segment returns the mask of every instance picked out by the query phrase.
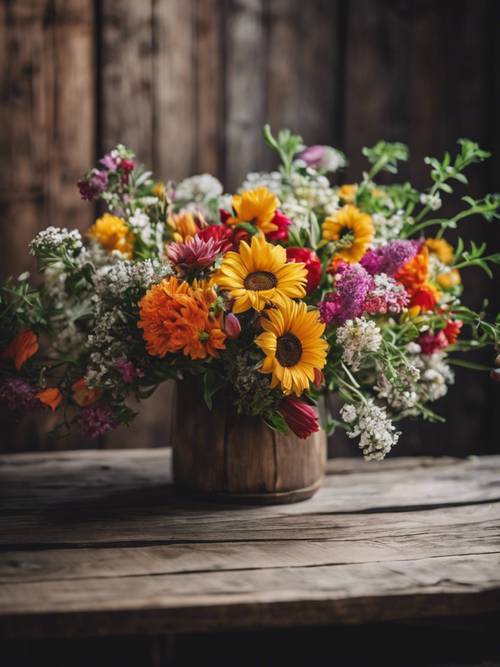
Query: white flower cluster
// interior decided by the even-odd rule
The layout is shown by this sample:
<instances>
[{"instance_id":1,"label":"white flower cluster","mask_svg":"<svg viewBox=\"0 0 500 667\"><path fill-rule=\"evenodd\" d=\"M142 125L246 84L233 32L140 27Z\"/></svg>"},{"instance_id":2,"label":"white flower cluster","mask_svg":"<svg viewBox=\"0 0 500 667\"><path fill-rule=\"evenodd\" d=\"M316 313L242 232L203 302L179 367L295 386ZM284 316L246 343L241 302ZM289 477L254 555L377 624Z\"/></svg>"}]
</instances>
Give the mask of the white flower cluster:
<instances>
[{"instance_id":1,"label":"white flower cluster","mask_svg":"<svg viewBox=\"0 0 500 667\"><path fill-rule=\"evenodd\" d=\"M420 346L413 341L406 346L407 360L397 368L397 377L390 380L382 370L378 374L375 390L379 398L384 400L390 408L405 416L416 415L420 413L419 405L435 401L443 397L448 392L448 386L454 382L454 373L446 361L446 353L441 351L430 354L422 354Z\"/></svg>"},{"instance_id":2,"label":"white flower cluster","mask_svg":"<svg viewBox=\"0 0 500 667\"><path fill-rule=\"evenodd\" d=\"M176 188L176 199L192 202L202 203L219 196L223 194L223 187L219 180L210 174L204 173L187 178L179 183Z\"/></svg>"},{"instance_id":3,"label":"white flower cluster","mask_svg":"<svg viewBox=\"0 0 500 667\"><path fill-rule=\"evenodd\" d=\"M108 299L118 298L126 291L131 288L141 291L146 290L154 281L173 272L169 264L161 263L149 259L141 262L134 262L125 260L121 260L112 265L103 267L96 272L95 279L95 290L97 299Z\"/></svg>"},{"instance_id":4,"label":"white flower cluster","mask_svg":"<svg viewBox=\"0 0 500 667\"><path fill-rule=\"evenodd\" d=\"M427 206L433 211L438 210L442 205L442 201L439 193L433 194L434 195L422 193L419 198L422 205Z\"/></svg>"},{"instance_id":5,"label":"white flower cluster","mask_svg":"<svg viewBox=\"0 0 500 667\"><path fill-rule=\"evenodd\" d=\"M400 234L405 222L404 212L400 210L388 217L380 213L375 213L372 215L372 219L375 231L374 246L384 245L387 241L400 238Z\"/></svg>"},{"instance_id":6,"label":"white flower cluster","mask_svg":"<svg viewBox=\"0 0 500 667\"><path fill-rule=\"evenodd\" d=\"M144 212L138 209L129 217L128 222L134 234L142 239L145 243L149 243L151 241L152 229L151 221L148 215Z\"/></svg>"},{"instance_id":7,"label":"white flower cluster","mask_svg":"<svg viewBox=\"0 0 500 667\"><path fill-rule=\"evenodd\" d=\"M125 342L121 337L117 338L116 331L120 324L126 324L126 320L119 306L107 311L101 308L98 308L94 330L87 338L86 346L89 351L92 350L89 357L85 379L89 387L102 386L106 386L106 381L105 377L110 369L114 367L116 359L120 354L122 347Z\"/></svg>"},{"instance_id":8,"label":"white flower cluster","mask_svg":"<svg viewBox=\"0 0 500 667\"><path fill-rule=\"evenodd\" d=\"M265 187L281 198L283 186L283 180L281 174L277 170L272 172L251 172L246 175L246 177L239 190L240 192L255 189L261 187Z\"/></svg>"},{"instance_id":9,"label":"white flower cluster","mask_svg":"<svg viewBox=\"0 0 500 667\"><path fill-rule=\"evenodd\" d=\"M365 357L371 353L378 351L382 342L382 336L379 328L373 321L362 318L354 318L356 319L346 321L345 324L339 327L336 334L337 342L342 348L342 360L354 371L359 370L361 364Z\"/></svg>"},{"instance_id":10,"label":"white flower cluster","mask_svg":"<svg viewBox=\"0 0 500 667\"><path fill-rule=\"evenodd\" d=\"M68 253L73 254L82 249L83 245L81 235L78 230L69 230L65 228L58 228L51 226L37 234L29 244L29 251L31 255L39 256L54 255L59 256L64 248Z\"/></svg>"},{"instance_id":11,"label":"white flower cluster","mask_svg":"<svg viewBox=\"0 0 500 667\"><path fill-rule=\"evenodd\" d=\"M341 408L341 417L350 427L346 434L351 438L360 437L359 446L363 453L364 458L368 460L382 460L398 441L400 437L384 408L377 407L371 398L365 403L360 403L356 405L346 404Z\"/></svg>"}]
</instances>

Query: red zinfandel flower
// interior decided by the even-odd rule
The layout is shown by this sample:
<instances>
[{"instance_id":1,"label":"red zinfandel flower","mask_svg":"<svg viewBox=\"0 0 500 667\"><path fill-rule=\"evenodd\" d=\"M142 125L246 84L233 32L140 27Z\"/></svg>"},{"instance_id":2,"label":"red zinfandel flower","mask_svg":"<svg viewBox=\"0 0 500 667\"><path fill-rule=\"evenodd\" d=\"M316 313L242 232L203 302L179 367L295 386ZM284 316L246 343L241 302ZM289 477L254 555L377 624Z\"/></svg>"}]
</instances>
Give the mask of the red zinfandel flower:
<instances>
[{"instance_id":1,"label":"red zinfandel flower","mask_svg":"<svg viewBox=\"0 0 500 667\"><path fill-rule=\"evenodd\" d=\"M167 255L172 263L183 270L190 271L188 270L205 268L213 263L221 251L222 242L212 238L205 240L196 235L195 237L183 243L172 243L168 245L166 249Z\"/></svg>"},{"instance_id":2,"label":"red zinfandel flower","mask_svg":"<svg viewBox=\"0 0 500 667\"><path fill-rule=\"evenodd\" d=\"M290 429L301 439L305 439L314 432L319 431L319 424L317 415L313 407L305 403L297 397L291 396L287 396L281 400L278 410L285 420Z\"/></svg>"},{"instance_id":3,"label":"red zinfandel flower","mask_svg":"<svg viewBox=\"0 0 500 667\"><path fill-rule=\"evenodd\" d=\"M322 271L321 267L321 263L318 257L314 251L307 248L295 247L286 248L287 261L304 262L307 273L307 281L306 290L307 294L312 293L320 284Z\"/></svg>"},{"instance_id":4,"label":"red zinfandel flower","mask_svg":"<svg viewBox=\"0 0 500 667\"><path fill-rule=\"evenodd\" d=\"M267 241L282 241L286 242L288 239L288 229L291 224L291 220L284 215L281 211L277 210L271 222L278 228L274 231L268 232L265 234Z\"/></svg>"}]
</instances>

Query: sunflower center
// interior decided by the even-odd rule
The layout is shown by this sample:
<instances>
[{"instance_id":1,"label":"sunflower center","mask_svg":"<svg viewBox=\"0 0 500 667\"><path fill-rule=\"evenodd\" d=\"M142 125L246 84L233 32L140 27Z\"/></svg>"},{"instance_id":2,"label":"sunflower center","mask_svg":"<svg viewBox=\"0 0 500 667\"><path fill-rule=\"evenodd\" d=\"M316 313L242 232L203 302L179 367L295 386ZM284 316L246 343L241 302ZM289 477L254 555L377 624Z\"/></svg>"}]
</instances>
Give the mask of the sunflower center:
<instances>
[{"instance_id":1,"label":"sunflower center","mask_svg":"<svg viewBox=\"0 0 500 667\"><path fill-rule=\"evenodd\" d=\"M340 231L339 235L338 244L343 246L347 246L351 245L354 241L355 237L352 229L346 226L344 226Z\"/></svg>"},{"instance_id":2,"label":"sunflower center","mask_svg":"<svg viewBox=\"0 0 500 667\"><path fill-rule=\"evenodd\" d=\"M277 338L277 344L276 357L281 365L285 367L295 366L299 362L302 355L302 345L299 339L293 333L287 333Z\"/></svg>"},{"instance_id":3,"label":"sunflower center","mask_svg":"<svg viewBox=\"0 0 500 667\"><path fill-rule=\"evenodd\" d=\"M265 271L256 271L249 274L244 280L244 285L246 289L257 291L268 290L274 288L277 283L276 277L273 273Z\"/></svg>"}]
</instances>

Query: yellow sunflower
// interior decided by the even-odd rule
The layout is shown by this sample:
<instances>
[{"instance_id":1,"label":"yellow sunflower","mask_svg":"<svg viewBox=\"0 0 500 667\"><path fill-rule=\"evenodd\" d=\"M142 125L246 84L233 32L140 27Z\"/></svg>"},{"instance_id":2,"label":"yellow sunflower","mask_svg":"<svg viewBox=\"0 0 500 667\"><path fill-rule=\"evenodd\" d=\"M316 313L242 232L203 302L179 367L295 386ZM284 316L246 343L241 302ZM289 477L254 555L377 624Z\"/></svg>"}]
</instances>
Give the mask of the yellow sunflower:
<instances>
[{"instance_id":1,"label":"yellow sunflower","mask_svg":"<svg viewBox=\"0 0 500 667\"><path fill-rule=\"evenodd\" d=\"M350 263L356 263L362 258L373 238L374 232L373 222L370 216L362 212L355 206L348 204L337 211L330 217L325 220L323 224L323 240L335 242L335 259L340 259Z\"/></svg>"},{"instance_id":2,"label":"yellow sunflower","mask_svg":"<svg viewBox=\"0 0 500 667\"><path fill-rule=\"evenodd\" d=\"M327 342L321 338L325 328L324 324L320 322L317 311L308 311L305 303L288 300L283 306L271 309L260 319L264 332L257 337L255 342L265 354L261 372L272 374L271 387L276 387L279 383L285 395L293 393L299 396L308 389L315 376L315 369L321 370L326 362Z\"/></svg>"},{"instance_id":3,"label":"yellow sunflower","mask_svg":"<svg viewBox=\"0 0 500 667\"><path fill-rule=\"evenodd\" d=\"M132 258L134 242L134 236L123 219L110 213L106 213L98 219L90 228L87 233L89 237L99 242L107 252L111 252L115 250L119 251L128 259Z\"/></svg>"},{"instance_id":4,"label":"yellow sunflower","mask_svg":"<svg viewBox=\"0 0 500 667\"><path fill-rule=\"evenodd\" d=\"M249 246L244 240L240 244L238 252L230 251L225 255L214 281L224 290L228 291L231 298L235 300L232 312L241 313L251 308L260 311L268 304L283 304L289 298L302 298L305 294L305 287L307 280L307 271L303 263L293 262L287 263L286 250L280 246L275 246L267 242L263 235L254 235Z\"/></svg>"},{"instance_id":5,"label":"yellow sunflower","mask_svg":"<svg viewBox=\"0 0 500 667\"><path fill-rule=\"evenodd\" d=\"M272 222L279 204L277 196L265 187L260 187L255 189L246 191L241 194L233 195L231 203L236 215L227 218L227 224L236 224L244 222L250 223L256 226L262 233L267 234L277 230L278 226Z\"/></svg>"}]
</instances>

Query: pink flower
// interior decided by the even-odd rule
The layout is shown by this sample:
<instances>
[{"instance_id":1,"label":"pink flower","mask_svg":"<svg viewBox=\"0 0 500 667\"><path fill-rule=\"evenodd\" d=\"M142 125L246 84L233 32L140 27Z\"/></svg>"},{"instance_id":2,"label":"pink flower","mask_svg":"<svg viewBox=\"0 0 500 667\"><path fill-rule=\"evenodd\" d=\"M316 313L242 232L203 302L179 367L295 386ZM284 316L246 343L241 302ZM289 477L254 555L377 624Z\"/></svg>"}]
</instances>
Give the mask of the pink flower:
<instances>
[{"instance_id":1,"label":"pink flower","mask_svg":"<svg viewBox=\"0 0 500 667\"><path fill-rule=\"evenodd\" d=\"M356 318L362 314L366 297L374 284L373 279L361 265L341 263L337 268L335 275L335 291L327 295L325 299L319 303L320 319L327 324L333 323L342 324L347 320Z\"/></svg>"},{"instance_id":2,"label":"pink flower","mask_svg":"<svg viewBox=\"0 0 500 667\"><path fill-rule=\"evenodd\" d=\"M212 239L221 243L221 252L225 253L233 247L233 229L229 226L222 224L218 224L214 225L209 225L200 230L196 235L197 236L205 241Z\"/></svg>"},{"instance_id":3,"label":"pink flower","mask_svg":"<svg viewBox=\"0 0 500 667\"><path fill-rule=\"evenodd\" d=\"M293 396L289 396L282 399L278 408L278 412L282 415L290 429L301 439L305 439L314 432L319 431L319 422L316 412L313 407L307 404L298 398Z\"/></svg>"},{"instance_id":4,"label":"pink flower","mask_svg":"<svg viewBox=\"0 0 500 667\"><path fill-rule=\"evenodd\" d=\"M120 158L117 153L117 151L113 151L113 152L105 154L103 158L102 157L99 161L102 165L106 167L109 171L114 172L117 168L120 162Z\"/></svg>"},{"instance_id":5,"label":"pink flower","mask_svg":"<svg viewBox=\"0 0 500 667\"><path fill-rule=\"evenodd\" d=\"M141 378L144 376L144 372L139 368L134 365L133 362L125 358L123 358L116 361L115 365L122 378L125 383L129 384L133 384L136 380Z\"/></svg>"},{"instance_id":6,"label":"pink flower","mask_svg":"<svg viewBox=\"0 0 500 667\"><path fill-rule=\"evenodd\" d=\"M89 438L96 438L101 436L113 429L118 425L109 406L105 403L101 401L80 409L79 420L80 426L85 436Z\"/></svg>"},{"instance_id":7,"label":"pink flower","mask_svg":"<svg viewBox=\"0 0 500 667\"><path fill-rule=\"evenodd\" d=\"M416 255L419 251L421 245L418 241L408 240L396 240L388 242L388 244L377 249L368 251L362 258L360 263L370 274L385 273L391 277L395 275L397 271Z\"/></svg>"},{"instance_id":8,"label":"pink flower","mask_svg":"<svg viewBox=\"0 0 500 667\"><path fill-rule=\"evenodd\" d=\"M291 220L284 215L281 211L277 210L272 221L273 224L277 226L276 230L266 234L266 239L269 241L288 241L288 229L291 224Z\"/></svg>"},{"instance_id":9,"label":"pink flower","mask_svg":"<svg viewBox=\"0 0 500 667\"><path fill-rule=\"evenodd\" d=\"M178 267L185 271L205 268L213 263L217 257L222 251L223 242L212 238L205 240L197 235L184 243L172 243L167 246L167 256Z\"/></svg>"},{"instance_id":10,"label":"pink flower","mask_svg":"<svg viewBox=\"0 0 500 667\"><path fill-rule=\"evenodd\" d=\"M435 333L429 331L421 334L417 341L421 348L423 354L430 355L447 347L449 343L443 331Z\"/></svg>"},{"instance_id":11,"label":"pink flower","mask_svg":"<svg viewBox=\"0 0 500 667\"><path fill-rule=\"evenodd\" d=\"M325 151L326 147L322 145L313 145L309 146L299 153L297 157L304 162L307 166L315 168L320 167L323 160L325 156Z\"/></svg>"},{"instance_id":12,"label":"pink flower","mask_svg":"<svg viewBox=\"0 0 500 667\"><path fill-rule=\"evenodd\" d=\"M225 317L224 324L224 330L228 338L232 339L236 339L240 335L241 331L241 325L236 315L232 313L228 313Z\"/></svg>"},{"instance_id":13,"label":"pink flower","mask_svg":"<svg viewBox=\"0 0 500 667\"><path fill-rule=\"evenodd\" d=\"M4 403L8 409L14 412L24 412L40 408L42 405L36 396L37 389L29 383L20 378L13 377L5 380L0 386L0 402Z\"/></svg>"},{"instance_id":14,"label":"pink flower","mask_svg":"<svg viewBox=\"0 0 500 667\"><path fill-rule=\"evenodd\" d=\"M307 294L312 293L319 285L321 281L322 269L320 260L314 251L307 248L295 247L286 248L287 260L289 261L304 262L307 272L307 283L306 290Z\"/></svg>"},{"instance_id":15,"label":"pink flower","mask_svg":"<svg viewBox=\"0 0 500 667\"><path fill-rule=\"evenodd\" d=\"M397 282L392 278L384 274L379 274L374 277L374 287L368 294L364 303L363 310L371 314L399 313L408 305L410 298L403 285Z\"/></svg>"}]
</instances>

